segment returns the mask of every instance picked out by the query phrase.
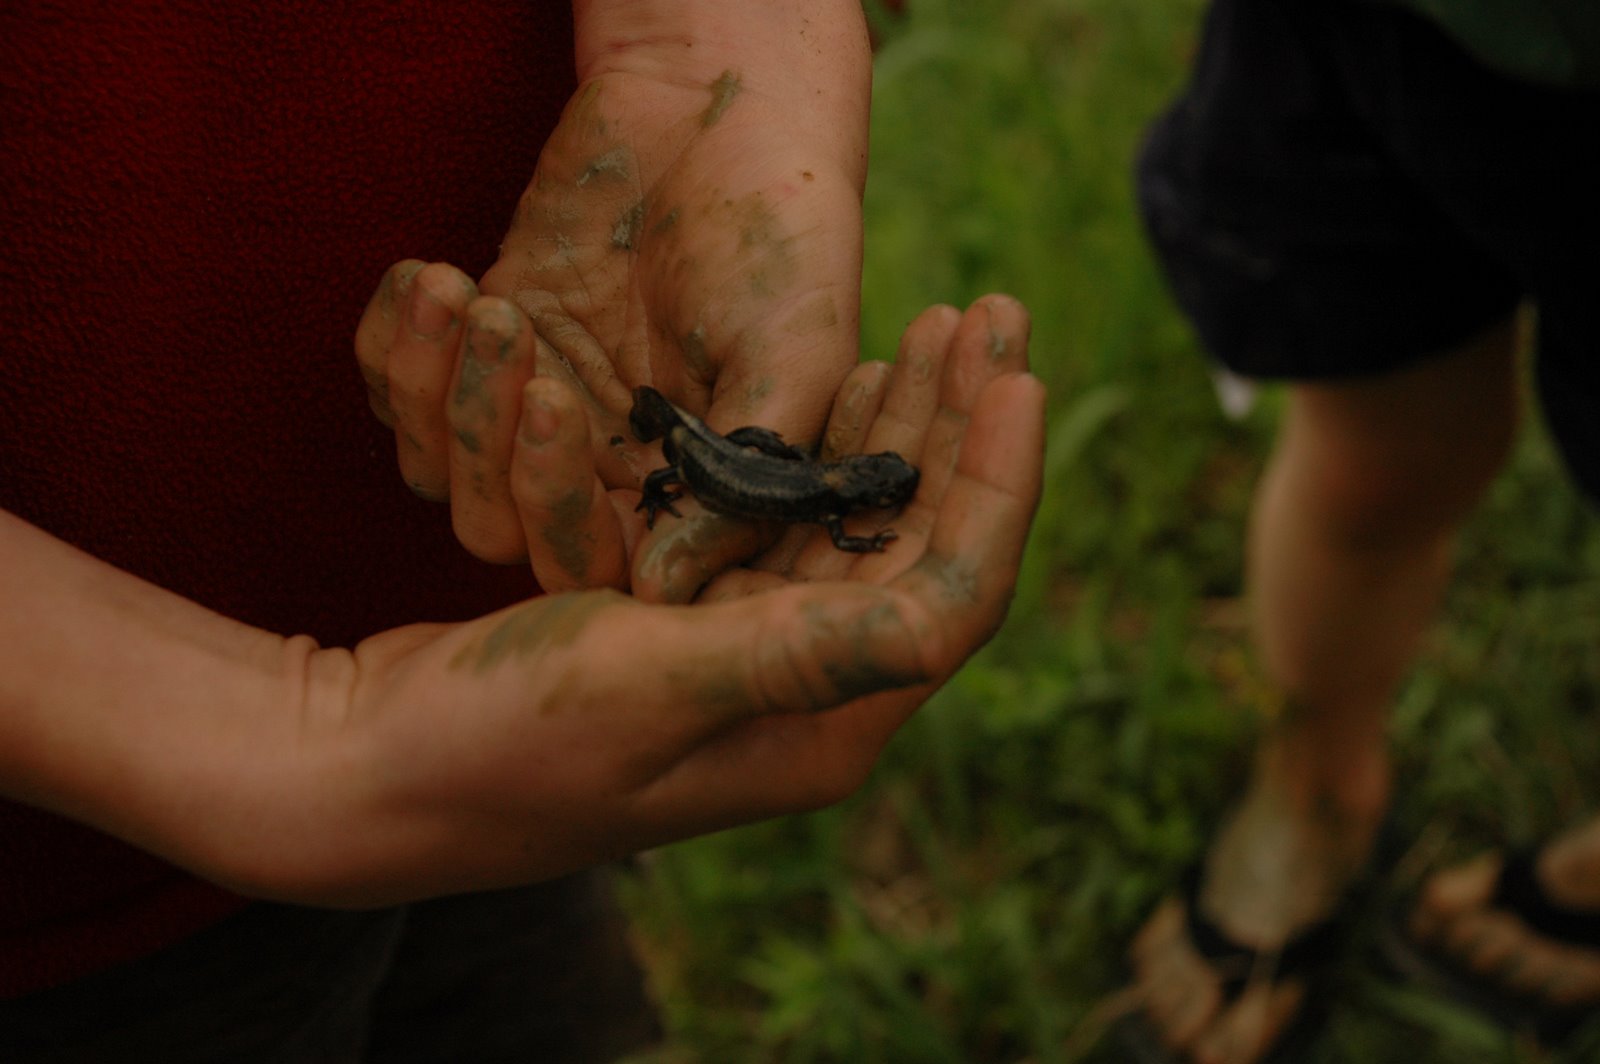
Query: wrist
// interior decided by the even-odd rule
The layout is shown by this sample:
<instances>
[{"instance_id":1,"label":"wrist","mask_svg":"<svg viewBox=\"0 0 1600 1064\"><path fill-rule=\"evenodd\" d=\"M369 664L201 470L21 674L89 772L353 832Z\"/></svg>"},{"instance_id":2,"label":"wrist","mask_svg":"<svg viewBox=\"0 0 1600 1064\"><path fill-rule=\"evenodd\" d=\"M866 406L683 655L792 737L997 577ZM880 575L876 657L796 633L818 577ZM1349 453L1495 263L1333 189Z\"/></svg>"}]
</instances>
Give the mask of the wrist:
<instances>
[{"instance_id":1,"label":"wrist","mask_svg":"<svg viewBox=\"0 0 1600 1064\"><path fill-rule=\"evenodd\" d=\"M324 781L338 777L322 767L340 751L305 728L309 667L324 660L310 638L284 638L232 621L94 559L14 518L0 512L0 651L0 795L80 821L226 886L255 893L263 862L297 850L328 804Z\"/></svg>"},{"instance_id":2,"label":"wrist","mask_svg":"<svg viewBox=\"0 0 1600 1064\"><path fill-rule=\"evenodd\" d=\"M758 3L730 3L725 0L574 0L576 69L581 83L612 74L624 74L704 95L701 124L709 130L736 109L763 111L762 118L791 134L838 145L840 161L858 185L864 182L872 55L860 0L762 0Z\"/></svg>"}]
</instances>

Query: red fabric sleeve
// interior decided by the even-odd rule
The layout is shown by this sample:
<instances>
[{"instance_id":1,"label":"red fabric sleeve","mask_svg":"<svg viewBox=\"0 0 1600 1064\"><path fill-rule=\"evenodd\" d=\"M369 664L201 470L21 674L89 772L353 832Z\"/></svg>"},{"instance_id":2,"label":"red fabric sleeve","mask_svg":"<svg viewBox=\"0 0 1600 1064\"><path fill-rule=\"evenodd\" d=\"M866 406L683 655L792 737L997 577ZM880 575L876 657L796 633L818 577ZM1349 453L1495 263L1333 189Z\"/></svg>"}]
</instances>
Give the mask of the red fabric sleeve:
<instances>
[{"instance_id":1,"label":"red fabric sleeve","mask_svg":"<svg viewBox=\"0 0 1600 1064\"><path fill-rule=\"evenodd\" d=\"M0 24L0 505L113 564L250 624L342 645L398 623L471 617L536 592L525 570L479 564L454 542L446 509L413 498L398 476L391 435L371 417L352 351L353 328L384 267L403 256L450 260L475 274L487 266L573 81L570 14L566 4L368 0L330 5L304 0L251 5L123 0L3 6ZM0 802L0 995L14 995L151 951L240 904L144 853L36 810Z\"/></svg>"}]
</instances>

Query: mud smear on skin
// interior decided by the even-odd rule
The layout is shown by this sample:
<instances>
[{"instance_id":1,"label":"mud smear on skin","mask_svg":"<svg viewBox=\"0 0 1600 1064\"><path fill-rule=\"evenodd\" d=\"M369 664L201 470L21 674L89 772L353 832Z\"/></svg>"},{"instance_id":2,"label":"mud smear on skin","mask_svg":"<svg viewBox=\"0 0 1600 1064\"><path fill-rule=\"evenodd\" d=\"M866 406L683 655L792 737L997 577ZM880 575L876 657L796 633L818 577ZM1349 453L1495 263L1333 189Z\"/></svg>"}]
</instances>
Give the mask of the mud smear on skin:
<instances>
[{"instance_id":1,"label":"mud smear on skin","mask_svg":"<svg viewBox=\"0 0 1600 1064\"><path fill-rule=\"evenodd\" d=\"M738 74L731 70L726 70L709 86L712 97L712 101L701 115L701 124L703 128L711 128L719 121L735 99L742 91L742 82Z\"/></svg>"},{"instance_id":2,"label":"mud smear on skin","mask_svg":"<svg viewBox=\"0 0 1600 1064\"><path fill-rule=\"evenodd\" d=\"M753 701L744 681L736 669L673 668L667 670L664 679L669 690L688 692L695 706L705 711L707 716L717 720L741 718L748 714Z\"/></svg>"},{"instance_id":3,"label":"mud smear on skin","mask_svg":"<svg viewBox=\"0 0 1600 1064\"><path fill-rule=\"evenodd\" d=\"M514 321L510 335L496 330L469 327L467 339L467 356L461 359L459 374L452 402L458 413L451 418L453 435L468 452L475 455L482 452L482 444L477 429L494 425L499 418L489 383L501 369L513 361L516 353L516 340L522 325Z\"/></svg>"},{"instance_id":4,"label":"mud smear on skin","mask_svg":"<svg viewBox=\"0 0 1600 1064\"><path fill-rule=\"evenodd\" d=\"M758 297L770 297L788 287L797 272L791 238L784 233L778 214L760 192L754 192L738 201L726 201L725 206L731 213L739 233L739 248L741 253L755 259L748 276L752 294Z\"/></svg>"},{"instance_id":5,"label":"mud smear on skin","mask_svg":"<svg viewBox=\"0 0 1600 1064\"><path fill-rule=\"evenodd\" d=\"M990 334L988 351L991 362L998 363L1004 361L1010 350L1008 341L1005 335L996 330L991 330Z\"/></svg>"},{"instance_id":6,"label":"mud smear on skin","mask_svg":"<svg viewBox=\"0 0 1600 1064\"><path fill-rule=\"evenodd\" d=\"M820 293L800 307L784 324L783 330L792 335L802 336L837 326L839 320L836 306L831 296L826 293Z\"/></svg>"},{"instance_id":7,"label":"mud smear on skin","mask_svg":"<svg viewBox=\"0 0 1600 1064\"><path fill-rule=\"evenodd\" d=\"M649 560L639 574L640 578L658 585L668 602L689 602L716 574L715 566L726 565L717 559L751 557L758 552L766 541L763 528L753 523L712 513L703 512L682 518L663 515L657 518L657 531L662 528L662 521L676 522L667 530L665 542L651 551Z\"/></svg>"},{"instance_id":8,"label":"mud smear on skin","mask_svg":"<svg viewBox=\"0 0 1600 1064\"><path fill-rule=\"evenodd\" d=\"M666 233L676 226L680 213L680 208L674 207L652 226L651 235L656 236Z\"/></svg>"},{"instance_id":9,"label":"mud smear on skin","mask_svg":"<svg viewBox=\"0 0 1600 1064\"><path fill-rule=\"evenodd\" d=\"M593 159L577 178L575 183L578 187L582 187L595 180L604 178L627 179L631 173L631 154L626 147L618 146Z\"/></svg>"},{"instance_id":10,"label":"mud smear on skin","mask_svg":"<svg viewBox=\"0 0 1600 1064\"><path fill-rule=\"evenodd\" d=\"M857 385L845 396L825 435L820 455L822 461L836 461L850 450L853 441L863 435L864 410L870 391L867 387Z\"/></svg>"},{"instance_id":11,"label":"mud smear on skin","mask_svg":"<svg viewBox=\"0 0 1600 1064\"><path fill-rule=\"evenodd\" d=\"M693 329L683 337L680 343L680 349L687 367L699 380L710 380L715 372L706 347L706 331L704 325L697 323Z\"/></svg>"},{"instance_id":12,"label":"mud smear on skin","mask_svg":"<svg viewBox=\"0 0 1600 1064\"><path fill-rule=\"evenodd\" d=\"M581 524L589 509L589 496L582 490L574 490L565 494L552 508L552 521L541 529L541 537L554 553L557 564L571 577L582 581L591 567L595 542L594 533L583 531Z\"/></svg>"},{"instance_id":13,"label":"mud smear on skin","mask_svg":"<svg viewBox=\"0 0 1600 1064\"><path fill-rule=\"evenodd\" d=\"M913 355L905 365L905 371L916 384L925 385L931 382L934 378L936 370L934 360L920 352Z\"/></svg>"},{"instance_id":14,"label":"mud smear on skin","mask_svg":"<svg viewBox=\"0 0 1600 1064\"><path fill-rule=\"evenodd\" d=\"M810 670L812 662L827 684L822 687L798 678L796 692L821 712L871 694L914 686L929 679L914 651L915 642L894 633L909 633L898 610L887 601L841 616L839 607L813 602L800 607L802 624L794 649L800 660L791 662L788 653L770 642L765 645L756 669L785 677ZM764 703L748 684L744 669L712 670L669 670L665 678L670 689L687 691L708 715L722 720L745 717L753 709L769 712L783 708ZM899 653L874 653L886 640L897 650L913 650L908 659Z\"/></svg>"},{"instance_id":15,"label":"mud smear on skin","mask_svg":"<svg viewBox=\"0 0 1600 1064\"><path fill-rule=\"evenodd\" d=\"M516 348L516 333L509 335L495 330L471 329L468 339L468 356L462 360L454 401L457 406L463 406L472 401L478 401L486 408L492 419L494 412L489 395L488 382L498 370L511 362ZM520 324L513 324L514 330L520 330Z\"/></svg>"},{"instance_id":16,"label":"mud smear on skin","mask_svg":"<svg viewBox=\"0 0 1600 1064\"><path fill-rule=\"evenodd\" d=\"M636 248L645 213L645 206L642 200L629 206L619 218L612 232L611 241L613 247L622 250L632 250Z\"/></svg>"},{"instance_id":17,"label":"mud smear on skin","mask_svg":"<svg viewBox=\"0 0 1600 1064\"><path fill-rule=\"evenodd\" d=\"M979 603L979 574L977 568L970 563L957 559L940 559L929 554L916 563L915 569L932 581L944 599L963 606L974 607Z\"/></svg>"},{"instance_id":18,"label":"mud smear on skin","mask_svg":"<svg viewBox=\"0 0 1600 1064\"><path fill-rule=\"evenodd\" d=\"M569 646L579 638L596 614L609 607L623 605L629 600L623 595L610 589L559 594L537 599L515 608L501 619L487 634L459 650L449 663L452 669L470 668L475 674L482 674L506 662L539 656L546 650Z\"/></svg>"},{"instance_id":19,"label":"mud smear on skin","mask_svg":"<svg viewBox=\"0 0 1600 1064\"><path fill-rule=\"evenodd\" d=\"M903 661L886 660L882 653L873 651L888 637L902 649L916 646L898 610L890 603L882 602L843 620L835 620L836 610L814 603L804 607L803 616L813 636L814 646L826 647L848 646L851 652L842 659L821 659L818 663L842 702L881 691L912 686L928 679L915 653Z\"/></svg>"},{"instance_id":20,"label":"mud smear on skin","mask_svg":"<svg viewBox=\"0 0 1600 1064\"><path fill-rule=\"evenodd\" d=\"M748 385L744 390L745 407L749 409L753 408L772 394L776 387L776 382L770 377L764 376Z\"/></svg>"}]
</instances>

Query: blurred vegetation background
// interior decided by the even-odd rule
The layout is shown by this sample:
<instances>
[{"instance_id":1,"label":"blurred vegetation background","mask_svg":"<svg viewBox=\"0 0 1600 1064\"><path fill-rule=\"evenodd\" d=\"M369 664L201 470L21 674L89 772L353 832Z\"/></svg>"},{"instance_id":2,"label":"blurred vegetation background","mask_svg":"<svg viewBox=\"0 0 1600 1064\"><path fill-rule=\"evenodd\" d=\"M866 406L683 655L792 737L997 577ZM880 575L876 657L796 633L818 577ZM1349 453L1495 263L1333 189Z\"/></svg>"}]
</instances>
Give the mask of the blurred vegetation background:
<instances>
[{"instance_id":1,"label":"blurred vegetation background","mask_svg":"<svg viewBox=\"0 0 1600 1064\"><path fill-rule=\"evenodd\" d=\"M1198 852L1242 773L1255 720L1242 641L1241 533L1253 481L1272 438L1276 395L1239 423L1221 416L1196 342L1167 299L1134 213L1130 174L1141 131L1183 79L1194 45L1201 0L914 0L903 17L867 0L878 35L863 330L867 353L891 358L902 328L929 302L964 304L992 289L1019 295L1034 312L1033 364L1052 391L1047 488L1007 628L893 741L869 786L842 807L705 838L647 855L624 877L624 894L672 1041L651 1062L1113 1062L1127 1059L1107 1028L1118 1012L1124 946L1150 909ZM1402 783L1396 821L1415 846L1385 874L1384 902L1404 897L1427 866L1492 845L1531 843L1596 807L1600 740L1600 525L1564 481L1535 415L1515 460L1467 531L1448 612L1398 706L1393 729ZM1355 943L1314 1063L1441 1064L1600 1060L1600 1037L1545 1054L1442 998L1389 979L1366 945Z\"/></svg>"}]
</instances>

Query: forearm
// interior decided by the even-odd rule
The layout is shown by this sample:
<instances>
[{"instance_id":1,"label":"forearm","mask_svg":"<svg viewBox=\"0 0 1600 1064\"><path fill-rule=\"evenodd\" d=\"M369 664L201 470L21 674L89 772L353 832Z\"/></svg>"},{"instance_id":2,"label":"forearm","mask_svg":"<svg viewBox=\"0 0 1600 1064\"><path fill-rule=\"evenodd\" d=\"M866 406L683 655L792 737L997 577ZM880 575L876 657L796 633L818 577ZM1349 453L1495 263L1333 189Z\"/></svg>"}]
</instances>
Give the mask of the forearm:
<instances>
[{"instance_id":1,"label":"forearm","mask_svg":"<svg viewBox=\"0 0 1600 1064\"><path fill-rule=\"evenodd\" d=\"M309 764L294 756L303 739L301 710L314 648L309 639L285 639L238 624L100 562L6 513L0 514L0 794L83 821L190 867L227 880L235 854L249 851L246 835L283 831L264 810L268 797L303 793Z\"/></svg>"},{"instance_id":2,"label":"forearm","mask_svg":"<svg viewBox=\"0 0 1600 1064\"><path fill-rule=\"evenodd\" d=\"M870 46L860 0L574 0L577 74L582 82L613 71L639 74L661 83L676 83L707 96L702 121L709 129L742 96L764 108L793 135L812 137L839 150L839 161L859 183L864 182L871 70Z\"/></svg>"}]
</instances>

